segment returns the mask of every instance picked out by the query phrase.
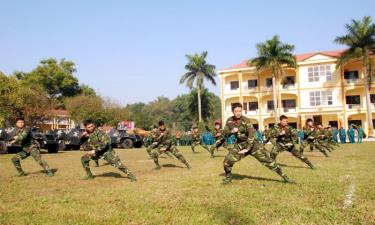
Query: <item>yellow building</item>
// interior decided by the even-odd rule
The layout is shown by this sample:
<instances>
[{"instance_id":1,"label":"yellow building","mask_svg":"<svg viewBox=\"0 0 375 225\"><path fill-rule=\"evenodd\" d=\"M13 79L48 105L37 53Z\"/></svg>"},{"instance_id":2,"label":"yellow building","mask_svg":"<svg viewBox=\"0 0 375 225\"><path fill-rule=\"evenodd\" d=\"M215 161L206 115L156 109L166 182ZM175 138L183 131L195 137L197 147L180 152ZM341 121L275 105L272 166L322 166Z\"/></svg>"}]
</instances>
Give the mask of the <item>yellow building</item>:
<instances>
[{"instance_id":1,"label":"yellow building","mask_svg":"<svg viewBox=\"0 0 375 225\"><path fill-rule=\"evenodd\" d=\"M278 116L284 114L289 117L289 121L297 128L302 128L307 118L311 118L325 126L331 125L339 128L343 126L346 130L350 124L361 124L365 131L369 129L366 120L366 101L365 96L363 68L361 60L353 60L337 70L336 65L337 59L343 51L337 51L321 52L298 55L296 55L297 69L285 68L285 76L280 80L280 84L277 90L281 97L281 107L279 109ZM256 72L255 67L248 66L246 59L242 63L223 70L219 71L221 82L222 117L223 122L232 115L231 110L231 104L238 102L243 104L244 113L255 125L263 130L265 125L269 126L274 124L273 92L272 91L272 76L271 71ZM375 121L375 77L372 81L371 98L371 107L374 113L372 113L374 126ZM372 58L375 64L375 57Z\"/></svg>"}]
</instances>

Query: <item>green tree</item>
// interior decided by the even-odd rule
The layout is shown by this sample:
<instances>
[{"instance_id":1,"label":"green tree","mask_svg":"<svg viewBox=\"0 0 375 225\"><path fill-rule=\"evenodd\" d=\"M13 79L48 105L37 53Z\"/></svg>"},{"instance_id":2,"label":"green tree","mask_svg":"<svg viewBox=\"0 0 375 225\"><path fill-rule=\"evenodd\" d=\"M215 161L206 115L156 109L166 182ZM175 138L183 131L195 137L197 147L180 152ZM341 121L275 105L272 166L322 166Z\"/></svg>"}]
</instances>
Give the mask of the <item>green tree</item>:
<instances>
[{"instance_id":1,"label":"green tree","mask_svg":"<svg viewBox=\"0 0 375 225\"><path fill-rule=\"evenodd\" d=\"M207 55L207 51L205 51L200 55L196 53L193 55L185 55L189 62L184 66L187 72L182 76L180 80L180 84L184 83L192 90L195 81L195 87L197 90L197 99L198 105L197 103L198 113L198 121L201 122L202 118L201 90L203 89L204 85L204 80L206 79L216 86L215 76L216 76L215 70L215 66L207 63L206 60Z\"/></svg>"},{"instance_id":2,"label":"green tree","mask_svg":"<svg viewBox=\"0 0 375 225\"><path fill-rule=\"evenodd\" d=\"M370 54L375 53L375 25L372 21L371 16L366 16L361 20L352 20L350 24L345 25L347 32L345 35L336 37L335 42L341 44L348 46L348 48L340 57L338 62L338 66L342 66L349 61L353 59L361 59L363 64L363 70L365 81L365 90L367 113L367 123L369 127L369 130L373 130L372 116L371 107L370 95L372 68L372 63L370 59Z\"/></svg>"},{"instance_id":3,"label":"green tree","mask_svg":"<svg viewBox=\"0 0 375 225\"><path fill-rule=\"evenodd\" d=\"M41 85L48 94L50 98L58 99L60 100L64 97L69 97L74 96L80 93L80 87L77 78L73 75L76 71L74 62L63 59L58 62L56 59L50 58L41 61L39 65L33 70L29 73L16 72L15 76L23 82L21 83L31 86Z\"/></svg>"},{"instance_id":4,"label":"green tree","mask_svg":"<svg viewBox=\"0 0 375 225\"><path fill-rule=\"evenodd\" d=\"M278 111L281 107L281 98L279 90L277 95L277 91L280 87L280 83L281 79L285 74L284 69L285 66L293 68L296 68L296 60L292 52L294 50L294 46L286 43L281 42L279 36L275 35L273 38L262 43L257 44L256 46L258 57L249 60L249 65L255 65L258 72L264 70L271 70L272 74L272 81L273 99L274 109L275 123L279 122L278 121Z\"/></svg>"},{"instance_id":5,"label":"green tree","mask_svg":"<svg viewBox=\"0 0 375 225\"><path fill-rule=\"evenodd\" d=\"M209 92L206 88L205 88L201 90L201 101L202 107L201 111L202 115L202 120L206 123L208 123L210 119L214 120L221 117L220 113L219 115L217 114L221 112L222 111L217 109L217 102L221 100L214 94ZM197 94L198 90L197 89L193 89L190 94L189 96L188 103L188 108L191 114L195 119L197 115L196 109L197 107Z\"/></svg>"},{"instance_id":6,"label":"green tree","mask_svg":"<svg viewBox=\"0 0 375 225\"><path fill-rule=\"evenodd\" d=\"M108 118L108 114L105 112L103 99L97 96L91 96L79 95L74 97L68 98L65 101L66 109L68 110L71 117L74 121L79 123L80 122L86 119L91 119L96 122L105 123L107 123L110 119Z\"/></svg>"}]
</instances>

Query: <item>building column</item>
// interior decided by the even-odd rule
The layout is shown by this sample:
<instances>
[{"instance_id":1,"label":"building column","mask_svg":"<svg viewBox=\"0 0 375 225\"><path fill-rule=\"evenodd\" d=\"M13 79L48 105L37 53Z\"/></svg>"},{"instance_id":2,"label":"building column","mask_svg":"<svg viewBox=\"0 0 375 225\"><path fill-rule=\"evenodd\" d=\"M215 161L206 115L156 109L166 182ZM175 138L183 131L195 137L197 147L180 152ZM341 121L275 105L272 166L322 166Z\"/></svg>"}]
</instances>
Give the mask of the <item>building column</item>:
<instances>
[{"instance_id":1,"label":"building column","mask_svg":"<svg viewBox=\"0 0 375 225\"><path fill-rule=\"evenodd\" d=\"M222 73L220 77L221 91L221 116L222 124L225 124L225 104L224 93L225 79L225 75L223 74Z\"/></svg>"},{"instance_id":2,"label":"building column","mask_svg":"<svg viewBox=\"0 0 375 225\"><path fill-rule=\"evenodd\" d=\"M243 104L243 100L242 81L243 72L242 71L238 74L239 86L239 101L242 105Z\"/></svg>"}]
</instances>

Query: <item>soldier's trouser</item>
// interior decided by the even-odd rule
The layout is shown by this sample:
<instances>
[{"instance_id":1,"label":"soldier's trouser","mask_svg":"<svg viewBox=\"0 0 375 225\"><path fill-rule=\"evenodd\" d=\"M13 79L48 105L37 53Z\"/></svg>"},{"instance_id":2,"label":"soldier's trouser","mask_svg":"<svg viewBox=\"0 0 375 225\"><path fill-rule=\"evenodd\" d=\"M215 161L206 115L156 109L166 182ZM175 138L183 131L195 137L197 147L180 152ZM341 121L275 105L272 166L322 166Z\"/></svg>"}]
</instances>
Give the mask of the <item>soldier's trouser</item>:
<instances>
[{"instance_id":1,"label":"soldier's trouser","mask_svg":"<svg viewBox=\"0 0 375 225\"><path fill-rule=\"evenodd\" d=\"M284 147L278 144L275 147L274 145L271 151L270 156L275 162L278 154L283 151L287 151L291 153L294 156L311 167L312 165L312 164L307 157L303 155L303 153L296 148L295 145L291 146L286 146Z\"/></svg>"},{"instance_id":2,"label":"soldier's trouser","mask_svg":"<svg viewBox=\"0 0 375 225\"><path fill-rule=\"evenodd\" d=\"M38 164L46 171L50 170L49 166L48 166L47 162L41 159L40 149L37 147L32 147L28 148L25 148L20 152L11 158L11 160L13 164L16 168L18 172L23 172L20 161L24 159L25 159L31 155Z\"/></svg>"},{"instance_id":3,"label":"soldier's trouser","mask_svg":"<svg viewBox=\"0 0 375 225\"><path fill-rule=\"evenodd\" d=\"M313 146L317 149L327 157L328 157L328 155L324 147L319 141L315 141L311 143L313 144Z\"/></svg>"},{"instance_id":4,"label":"soldier's trouser","mask_svg":"<svg viewBox=\"0 0 375 225\"><path fill-rule=\"evenodd\" d=\"M153 149L157 147L157 143L153 143L147 147L146 150L149 156L152 157L152 154L151 153Z\"/></svg>"},{"instance_id":5,"label":"soldier's trouser","mask_svg":"<svg viewBox=\"0 0 375 225\"><path fill-rule=\"evenodd\" d=\"M248 155L251 155L258 160L258 161L271 170L274 171L281 176L285 176L284 175L281 169L276 163L267 153L264 149L263 145L262 145L258 143L254 143L250 150L247 153L243 154L239 154L239 153L243 148L236 144L233 146L228 147L228 153L224 160L223 164L226 175L229 179L232 175L231 171L234 164L242 159Z\"/></svg>"},{"instance_id":6,"label":"soldier's trouser","mask_svg":"<svg viewBox=\"0 0 375 225\"><path fill-rule=\"evenodd\" d=\"M81 162L83 167L88 174L91 174L91 172L89 164L90 160L95 160L101 158L102 158L108 162L108 163L114 167L118 168L121 171L128 175L132 175L131 171L122 163L119 157L115 152L116 151L111 150L103 153L99 155L91 156L86 154L81 157Z\"/></svg>"},{"instance_id":7,"label":"soldier's trouser","mask_svg":"<svg viewBox=\"0 0 375 225\"><path fill-rule=\"evenodd\" d=\"M217 150L226 143L225 139L220 139L218 140L217 140L213 146L211 146L210 151L212 154L214 150L215 150L219 151Z\"/></svg>"},{"instance_id":8,"label":"soldier's trouser","mask_svg":"<svg viewBox=\"0 0 375 225\"><path fill-rule=\"evenodd\" d=\"M195 147L199 145L200 145L209 152L210 152L209 148L200 140L196 141L193 141L191 145L191 148L194 153L195 151Z\"/></svg>"},{"instance_id":9,"label":"soldier's trouser","mask_svg":"<svg viewBox=\"0 0 375 225\"><path fill-rule=\"evenodd\" d=\"M174 145L171 146L166 148L165 150L161 148L156 148L151 151L151 155L153 159L155 164L158 166L159 166L158 158L160 154L165 153L170 153L174 156L181 162L187 166L189 166L188 162L187 161L183 155L178 150Z\"/></svg>"}]
</instances>

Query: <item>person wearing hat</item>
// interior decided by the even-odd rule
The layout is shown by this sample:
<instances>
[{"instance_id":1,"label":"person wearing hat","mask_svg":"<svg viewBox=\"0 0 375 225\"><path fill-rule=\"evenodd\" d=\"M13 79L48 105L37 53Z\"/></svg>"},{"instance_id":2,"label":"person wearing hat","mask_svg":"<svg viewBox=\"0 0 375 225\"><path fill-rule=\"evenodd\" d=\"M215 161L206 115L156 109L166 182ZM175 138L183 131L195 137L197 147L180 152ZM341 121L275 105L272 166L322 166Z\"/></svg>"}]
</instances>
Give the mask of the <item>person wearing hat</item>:
<instances>
[{"instance_id":1,"label":"person wearing hat","mask_svg":"<svg viewBox=\"0 0 375 225\"><path fill-rule=\"evenodd\" d=\"M203 142L198 128L195 124L192 128L191 137L192 140L191 147L193 153L197 152L195 150L195 148L199 145L200 145L210 153L210 150Z\"/></svg>"},{"instance_id":2,"label":"person wearing hat","mask_svg":"<svg viewBox=\"0 0 375 225\"><path fill-rule=\"evenodd\" d=\"M30 156L31 155L35 160L44 170L49 177L54 176L54 172L50 168L46 161L41 158L40 150L40 146L38 142L34 140L31 133L31 129L29 127L25 126L25 122L24 118L20 117L16 119L16 128L17 130L15 135L10 142L11 145L16 144L22 146L22 150L14 156L13 156L11 160L17 170L17 176L27 176L28 174L23 171L20 161Z\"/></svg>"},{"instance_id":3,"label":"person wearing hat","mask_svg":"<svg viewBox=\"0 0 375 225\"><path fill-rule=\"evenodd\" d=\"M172 139L172 136L169 129L166 128L164 121L159 121L159 127L156 133L156 135L154 141L155 145L154 149L151 150L151 157L153 158L155 165L155 169L161 169L161 167L158 160L160 154L164 153L168 153L168 152L172 154L189 169L191 169L191 167L185 158L182 154L176 147Z\"/></svg>"}]
</instances>

